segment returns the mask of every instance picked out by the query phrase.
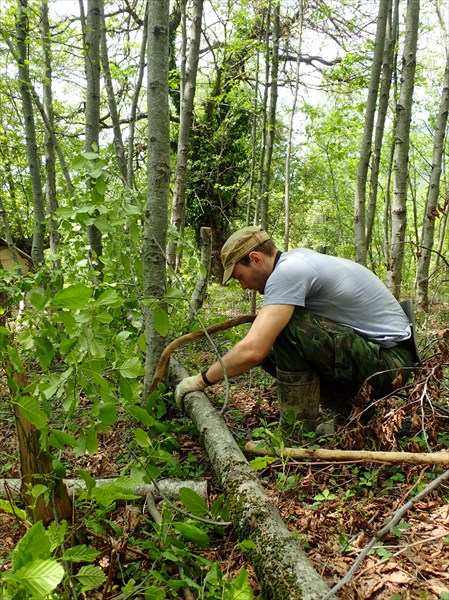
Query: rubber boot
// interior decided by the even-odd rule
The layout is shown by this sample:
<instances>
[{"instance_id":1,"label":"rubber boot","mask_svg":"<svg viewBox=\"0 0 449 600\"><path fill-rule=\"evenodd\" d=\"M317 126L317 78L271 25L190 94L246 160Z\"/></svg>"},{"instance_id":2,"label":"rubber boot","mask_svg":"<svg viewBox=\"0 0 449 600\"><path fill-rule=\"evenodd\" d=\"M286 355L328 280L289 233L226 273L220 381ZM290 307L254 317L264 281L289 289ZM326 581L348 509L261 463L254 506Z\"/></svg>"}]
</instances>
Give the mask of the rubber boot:
<instances>
[{"instance_id":1,"label":"rubber boot","mask_svg":"<svg viewBox=\"0 0 449 600\"><path fill-rule=\"evenodd\" d=\"M280 416L280 424L283 429L290 434L295 430L306 432L315 431L317 425L319 420L320 406L320 385L318 375L313 371L288 372L277 369L277 385Z\"/></svg>"}]
</instances>

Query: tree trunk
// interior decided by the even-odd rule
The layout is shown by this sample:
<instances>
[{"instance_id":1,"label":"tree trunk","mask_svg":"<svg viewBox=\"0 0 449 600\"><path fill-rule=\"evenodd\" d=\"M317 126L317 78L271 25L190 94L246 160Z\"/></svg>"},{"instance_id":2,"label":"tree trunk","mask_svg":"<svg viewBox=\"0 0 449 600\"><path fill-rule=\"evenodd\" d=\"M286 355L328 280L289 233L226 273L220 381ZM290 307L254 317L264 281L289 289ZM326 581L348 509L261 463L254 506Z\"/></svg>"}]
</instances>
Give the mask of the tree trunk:
<instances>
[{"instance_id":1,"label":"tree trunk","mask_svg":"<svg viewBox=\"0 0 449 600\"><path fill-rule=\"evenodd\" d=\"M113 84L109 63L106 24L104 10L104 0L99 2L100 16L100 46L101 62L105 86L107 93L110 116L112 124L114 136L114 141L119 169L123 180L127 181L127 163L118 112L116 99Z\"/></svg>"},{"instance_id":2,"label":"tree trunk","mask_svg":"<svg viewBox=\"0 0 449 600\"><path fill-rule=\"evenodd\" d=\"M101 25L100 16L101 12L100 3L104 0L88 0L87 14L84 31L85 45L85 66L87 89L86 87L85 134L85 152L99 152L100 95L100 29ZM87 229L87 236L91 251L91 258L93 266L101 273L103 266L101 259L103 251L101 232L95 224L90 224Z\"/></svg>"},{"instance_id":3,"label":"tree trunk","mask_svg":"<svg viewBox=\"0 0 449 600\"><path fill-rule=\"evenodd\" d=\"M194 102L198 67L203 9L203 0L194 0L192 8L192 17L189 52L186 63L185 78L182 82L181 91L182 89L180 120L178 138L176 170L176 174L172 205L171 223L180 235L183 236L185 221L185 205L186 175L189 150L189 139L193 118ZM176 243L172 241L169 245L167 255L167 263L176 270L181 255L176 253Z\"/></svg>"},{"instance_id":4,"label":"tree trunk","mask_svg":"<svg viewBox=\"0 0 449 600\"><path fill-rule=\"evenodd\" d=\"M211 228L206 227L202 227L200 231L201 265L198 276L197 281L190 304L189 316L193 315L202 307L207 291L210 275L212 246L212 233Z\"/></svg>"},{"instance_id":5,"label":"tree trunk","mask_svg":"<svg viewBox=\"0 0 449 600\"><path fill-rule=\"evenodd\" d=\"M28 64L28 53L27 38L29 34L28 11L28 0L18 0L18 13L16 29L18 54L18 77L22 104L28 162L33 200L33 216L34 224L33 228L32 257L35 266L43 264L44 260L45 218L40 160L36 135L36 130L32 99L30 74Z\"/></svg>"},{"instance_id":6,"label":"tree trunk","mask_svg":"<svg viewBox=\"0 0 449 600\"><path fill-rule=\"evenodd\" d=\"M305 2L300 0L299 7L299 16L298 20L299 38L295 68L295 74L293 104L291 110L287 140L287 146L285 166L284 201L284 216L285 220L284 231L284 244L283 249L285 252L289 250L290 228L290 187L291 165L292 143L296 109L299 91L299 83L301 56L302 36L303 30Z\"/></svg>"},{"instance_id":7,"label":"tree trunk","mask_svg":"<svg viewBox=\"0 0 449 600\"><path fill-rule=\"evenodd\" d=\"M380 0L379 5L374 53L365 112L365 116L362 143L357 172L356 183L356 194L354 206L354 223L355 257L357 262L366 265L366 221L365 217L366 197L366 190L368 170L371 157L372 139L377 102L384 49L386 42L385 34L390 4L390 0Z\"/></svg>"},{"instance_id":8,"label":"tree trunk","mask_svg":"<svg viewBox=\"0 0 449 600\"><path fill-rule=\"evenodd\" d=\"M375 219L376 214L380 164L383 139L386 118L387 116L394 65L396 63L398 36L398 18L399 0L394 0L394 15L393 17L390 3L387 25L381 81L373 153L372 151L370 182L369 189L369 198L366 219L366 246L367 252L370 252Z\"/></svg>"},{"instance_id":9,"label":"tree trunk","mask_svg":"<svg viewBox=\"0 0 449 600\"><path fill-rule=\"evenodd\" d=\"M403 58L402 80L397 108L397 121L394 162L394 183L392 209L392 233L390 258L387 267L387 285L396 298L400 297L405 248L407 217L406 205L408 178L408 162L410 127L416 65L416 55L420 7L419 0L409 0L407 10L406 27Z\"/></svg>"},{"instance_id":10,"label":"tree trunk","mask_svg":"<svg viewBox=\"0 0 449 600\"><path fill-rule=\"evenodd\" d=\"M58 222L55 217L55 213L58 207L57 201L56 180L55 142L54 137L51 133L54 129L54 118L52 84L51 36L50 30L48 10L48 2L43 0L41 7L40 17L40 22L43 56L43 69L44 73L43 82L43 108L50 126L45 128L45 150L46 212L49 217L49 242L51 254L56 257L58 251L58 244L60 236L58 230ZM53 259L53 267L58 270L61 265L60 259Z\"/></svg>"},{"instance_id":11,"label":"tree trunk","mask_svg":"<svg viewBox=\"0 0 449 600\"><path fill-rule=\"evenodd\" d=\"M276 130L276 114L278 94L279 60L280 24L280 10L279 1L275 0L273 10L273 31L272 52L271 75L270 98L268 114L267 133L267 145L265 157L265 162L263 166L263 180L261 198L260 224L263 229L268 230L268 213L269 199L271 184L271 175L275 136Z\"/></svg>"},{"instance_id":12,"label":"tree trunk","mask_svg":"<svg viewBox=\"0 0 449 600\"><path fill-rule=\"evenodd\" d=\"M148 185L142 255L143 265L143 288L145 297L163 305L166 289L166 262L165 253L167 233L167 221L170 173L170 140L168 75L169 71L169 0L149 0L148 21L148 46L147 50L148 66L148 165L147 169ZM144 308L146 348L145 373L145 394L149 392L155 369L165 344L165 338L156 331L154 319L154 306Z\"/></svg>"},{"instance_id":13,"label":"tree trunk","mask_svg":"<svg viewBox=\"0 0 449 600\"><path fill-rule=\"evenodd\" d=\"M428 290L430 266L435 232L435 222L439 212L438 207L442 162L448 117L449 105L449 54L448 52L443 82L443 87L440 104L438 118L436 124L434 139L432 166L422 229L421 241L418 260L416 280L417 300L418 306L427 312L429 303Z\"/></svg>"},{"instance_id":14,"label":"tree trunk","mask_svg":"<svg viewBox=\"0 0 449 600\"><path fill-rule=\"evenodd\" d=\"M20 397L27 394L24 390L28 384L25 374L15 372L9 385L14 392L14 406L21 472L21 496L24 503L27 507L36 506L30 511L34 522L41 520L45 525L54 520L70 519L72 515L72 504L66 486L56 475L53 468L51 456L41 448L39 441L40 433L26 418L23 414L20 407ZM32 495L30 487L38 484L47 485L51 490L49 503L45 502L43 494L35 500Z\"/></svg>"},{"instance_id":15,"label":"tree trunk","mask_svg":"<svg viewBox=\"0 0 449 600\"><path fill-rule=\"evenodd\" d=\"M240 540L251 540L255 545L247 552L263 590L263 597L269 600L301 600L323 597L329 590L309 561L302 547L285 525L277 509L265 493L256 473L248 463L218 412L212 406L203 392L187 394L185 398L185 409L197 429L221 487L224 491L226 504L237 534ZM188 374L183 369L172 364L170 370L172 384L176 383Z\"/></svg>"}]
</instances>

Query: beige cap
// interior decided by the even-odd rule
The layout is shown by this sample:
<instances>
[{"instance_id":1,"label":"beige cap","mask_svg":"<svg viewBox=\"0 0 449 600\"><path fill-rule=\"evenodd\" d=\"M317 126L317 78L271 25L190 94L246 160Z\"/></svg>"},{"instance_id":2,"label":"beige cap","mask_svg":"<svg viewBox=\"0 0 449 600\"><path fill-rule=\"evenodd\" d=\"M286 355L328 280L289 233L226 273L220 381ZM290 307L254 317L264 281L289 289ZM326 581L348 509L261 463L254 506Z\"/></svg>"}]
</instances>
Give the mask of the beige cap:
<instances>
[{"instance_id":1,"label":"beige cap","mask_svg":"<svg viewBox=\"0 0 449 600\"><path fill-rule=\"evenodd\" d=\"M232 234L223 245L221 252L221 258L224 270L223 285L231 278L234 267L236 263L247 255L261 244L270 238L267 232L263 230L260 226L249 226L241 229Z\"/></svg>"}]
</instances>

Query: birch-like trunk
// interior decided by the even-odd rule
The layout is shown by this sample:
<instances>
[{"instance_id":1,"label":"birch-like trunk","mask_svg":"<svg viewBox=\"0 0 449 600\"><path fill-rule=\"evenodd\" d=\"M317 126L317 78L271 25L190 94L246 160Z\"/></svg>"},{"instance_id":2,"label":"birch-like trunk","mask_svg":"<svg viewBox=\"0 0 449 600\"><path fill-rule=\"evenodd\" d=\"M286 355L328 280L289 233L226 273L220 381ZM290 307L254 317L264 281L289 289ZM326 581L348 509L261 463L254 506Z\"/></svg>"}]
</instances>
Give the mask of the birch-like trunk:
<instances>
[{"instance_id":1,"label":"birch-like trunk","mask_svg":"<svg viewBox=\"0 0 449 600\"><path fill-rule=\"evenodd\" d=\"M54 137L51 133L54 129L54 117L52 83L52 68L51 37L49 19L48 2L43 0L40 13L40 23L43 57L42 61L43 67L43 109L46 115L49 126L45 128L44 132L45 140L45 170L46 192L46 212L49 218L48 225L50 252L53 256L57 256L59 239L58 222L55 217L55 213L58 207L56 185L56 159ZM60 259L53 259L53 264L54 268L59 269L61 265Z\"/></svg>"},{"instance_id":2,"label":"birch-like trunk","mask_svg":"<svg viewBox=\"0 0 449 600\"><path fill-rule=\"evenodd\" d=\"M356 195L354 205L354 229L355 255L356 261L364 265L366 264L366 220L365 216L366 208L366 190L369 166L371 157L372 141L382 65L386 38L385 34L390 4L390 0L380 0L377 22L375 45L365 112L363 135L356 180Z\"/></svg>"},{"instance_id":3,"label":"birch-like trunk","mask_svg":"<svg viewBox=\"0 0 449 600\"><path fill-rule=\"evenodd\" d=\"M394 15L392 18L392 8L390 3L387 25L379 98L377 114L377 118L371 162L371 168L369 190L369 197L366 215L366 246L367 252L370 252L376 212L379 181L380 162L386 118L389 104L392 79L397 53L396 49L398 40L398 18L399 0L394 0Z\"/></svg>"},{"instance_id":4,"label":"birch-like trunk","mask_svg":"<svg viewBox=\"0 0 449 600\"><path fill-rule=\"evenodd\" d=\"M28 10L28 0L18 0L18 11L16 29L18 57L18 75L23 114L28 162L33 200L33 220L34 218L32 249L31 254L35 267L44 263L45 223L44 198L41 174L41 165L36 134L36 129L31 90L31 82L28 64L29 60L27 41L29 33Z\"/></svg>"},{"instance_id":5,"label":"birch-like trunk","mask_svg":"<svg viewBox=\"0 0 449 600\"><path fill-rule=\"evenodd\" d=\"M392 208L392 233L390 258L387 267L387 285L396 298L400 298L404 259L407 218L407 210L408 160L410 128L416 65L416 55L420 7L419 0L409 0L407 9L406 26L403 57L402 80L396 114L397 120L394 161L394 182Z\"/></svg>"},{"instance_id":6,"label":"birch-like trunk","mask_svg":"<svg viewBox=\"0 0 449 600\"><path fill-rule=\"evenodd\" d=\"M127 163L121 128L120 125L116 99L109 62L106 25L104 9L104 1L99 2L100 14L100 49L102 70L108 101L110 116L112 123L117 160L120 172L124 181L127 179Z\"/></svg>"},{"instance_id":7,"label":"birch-like trunk","mask_svg":"<svg viewBox=\"0 0 449 600\"><path fill-rule=\"evenodd\" d=\"M101 22L100 17L101 13L100 4L104 0L88 0L87 11L84 32L85 53L86 91L85 130L85 152L98 152L99 148L100 96L100 32ZM103 251L101 232L94 223L87 227L87 236L92 255L92 263L98 271L102 271L102 266L101 258Z\"/></svg>"},{"instance_id":8,"label":"birch-like trunk","mask_svg":"<svg viewBox=\"0 0 449 600\"><path fill-rule=\"evenodd\" d=\"M203 0L194 0L192 7L192 17L189 48L186 64L184 77L181 88L182 94L177 151L176 174L172 205L171 223L182 237L185 224L185 199L187 166L190 134L193 118L193 112L199 56L203 10ZM180 254L176 255L176 243L172 241L168 246L167 257L167 263L175 270L179 264Z\"/></svg>"},{"instance_id":9,"label":"birch-like trunk","mask_svg":"<svg viewBox=\"0 0 449 600\"><path fill-rule=\"evenodd\" d=\"M416 278L417 303L420 308L426 311L428 310L429 298L428 294L430 266L435 234L435 223L438 216L438 206L443 155L449 107L449 54L448 52L443 82L443 87L435 131L431 174L423 223Z\"/></svg>"},{"instance_id":10,"label":"birch-like trunk","mask_svg":"<svg viewBox=\"0 0 449 600\"><path fill-rule=\"evenodd\" d=\"M273 8L273 36L272 47L271 70L271 81L267 128L267 145L265 157L265 162L263 166L263 187L261 197L261 201L260 224L263 229L268 230L268 216L269 198L271 183L271 175L273 154L276 129L276 116L278 93L279 61L280 25L280 10L279 1L275 0Z\"/></svg>"},{"instance_id":11,"label":"birch-like trunk","mask_svg":"<svg viewBox=\"0 0 449 600\"><path fill-rule=\"evenodd\" d=\"M170 140L168 76L169 72L169 0L149 0L148 21L148 45L147 49L148 71L148 160L147 171L148 185L142 254L143 264L143 288L145 297L154 303L144 307L146 347L145 373L145 394L149 391L159 357L165 345L165 338L156 331L154 317L156 304L164 305L166 286L166 260L165 253L167 234L167 221L170 175Z\"/></svg>"}]
</instances>

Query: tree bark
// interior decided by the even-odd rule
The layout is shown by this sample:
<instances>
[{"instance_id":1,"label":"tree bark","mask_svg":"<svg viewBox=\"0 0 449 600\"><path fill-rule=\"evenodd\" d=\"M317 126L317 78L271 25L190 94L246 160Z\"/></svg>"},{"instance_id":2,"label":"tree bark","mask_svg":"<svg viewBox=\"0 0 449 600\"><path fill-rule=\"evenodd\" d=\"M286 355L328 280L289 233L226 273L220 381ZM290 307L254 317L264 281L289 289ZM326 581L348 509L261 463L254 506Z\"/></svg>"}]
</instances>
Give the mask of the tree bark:
<instances>
[{"instance_id":1,"label":"tree bark","mask_svg":"<svg viewBox=\"0 0 449 600\"><path fill-rule=\"evenodd\" d=\"M198 392L185 395L185 409L198 431L218 480L224 492L231 519L240 540L250 540L256 545L248 551L248 555L263 589L263 596L268 600L310 600L323 597L329 590L309 561L302 547L285 525L278 511L264 492L256 473L248 463L218 412L211 405L204 393ZM174 385L187 375L184 369L172 364L170 371L171 380Z\"/></svg>"},{"instance_id":2,"label":"tree bark","mask_svg":"<svg viewBox=\"0 0 449 600\"><path fill-rule=\"evenodd\" d=\"M438 117L435 130L433 152L432 167L423 222L417 269L416 281L417 299L418 305L422 310L427 311L429 302L428 291L430 266L435 233L435 223L439 213L438 206L442 166L442 162L448 117L449 105L449 54L448 52L443 82L443 87L440 104Z\"/></svg>"},{"instance_id":3,"label":"tree bark","mask_svg":"<svg viewBox=\"0 0 449 600\"><path fill-rule=\"evenodd\" d=\"M18 77L22 104L28 162L33 200L33 237L31 257L36 266L44 263L45 216L41 172L41 166L36 135L36 130L31 91L31 81L28 63L28 55L27 38L29 34L28 11L28 0L18 0L18 12L16 30L18 54Z\"/></svg>"},{"instance_id":4,"label":"tree bark","mask_svg":"<svg viewBox=\"0 0 449 600\"><path fill-rule=\"evenodd\" d=\"M44 0L41 6L40 18L40 23L43 57L43 109L47 118L49 126L45 128L45 158L46 202L46 212L49 217L48 225L50 250L52 255L56 257L58 250L59 235L58 228L58 222L55 217L55 213L58 207L56 185L55 137L51 132L54 131L54 116L52 86L52 68L51 37L49 19L48 2ZM58 270L61 265L60 259L53 259L53 267Z\"/></svg>"},{"instance_id":5,"label":"tree bark","mask_svg":"<svg viewBox=\"0 0 449 600\"><path fill-rule=\"evenodd\" d=\"M180 235L183 235L185 223L185 204L186 176L190 133L193 119L194 103L200 46L203 9L203 0L194 0L192 8L192 19L190 37L190 43L185 72L185 78L182 82L181 91L182 89L180 120L178 138L176 170L176 174L172 205L171 223ZM167 262L174 270L178 266L180 254L176 255L176 242L170 242L167 254Z\"/></svg>"},{"instance_id":6,"label":"tree bark","mask_svg":"<svg viewBox=\"0 0 449 600\"><path fill-rule=\"evenodd\" d=\"M394 10L393 17L390 3L388 18L381 79L374 144L371 162L371 169L369 189L369 197L366 218L366 249L370 253L377 206L377 201L379 182L380 163L386 117L387 117L394 66L397 59L398 29L398 20L399 0L393 0L394 4Z\"/></svg>"},{"instance_id":7,"label":"tree bark","mask_svg":"<svg viewBox=\"0 0 449 600\"><path fill-rule=\"evenodd\" d=\"M201 267L198 274L197 281L190 304L189 316L193 316L202 306L206 295L210 276L212 245L212 235L211 228L207 227L202 227L200 231L201 249Z\"/></svg>"},{"instance_id":8,"label":"tree bark","mask_svg":"<svg viewBox=\"0 0 449 600\"><path fill-rule=\"evenodd\" d=\"M406 202L407 198L408 172L408 162L410 128L416 65L416 56L419 21L420 5L419 0L409 0L407 10L406 27L403 57L402 80L396 116L397 121L394 162L394 183L392 209L392 229L391 250L387 273L387 285L396 298L400 297L405 249L405 245L407 218Z\"/></svg>"},{"instance_id":9,"label":"tree bark","mask_svg":"<svg viewBox=\"0 0 449 600\"><path fill-rule=\"evenodd\" d=\"M123 180L127 181L127 163L121 128L120 126L118 110L109 63L109 58L107 40L107 34L104 7L104 1L99 2L100 14L100 51L103 76L107 93L110 116L112 124L114 136L114 141L119 169Z\"/></svg>"},{"instance_id":10,"label":"tree bark","mask_svg":"<svg viewBox=\"0 0 449 600\"><path fill-rule=\"evenodd\" d=\"M100 4L104 0L88 0L87 13L84 32L85 42L85 67L87 88L86 89L85 152L99 152L100 100ZM94 223L87 226L87 236L91 251L91 258L93 266L101 273L103 266L101 259L103 249L101 232Z\"/></svg>"},{"instance_id":11,"label":"tree bark","mask_svg":"<svg viewBox=\"0 0 449 600\"><path fill-rule=\"evenodd\" d=\"M170 174L170 135L169 112L169 0L149 0L148 21L148 45L147 49L148 65L148 160L147 173L148 185L145 215L145 229L143 239L143 282L144 296L163 306L166 289L166 260L165 253L167 234L167 220ZM165 338L156 331L154 320L154 303L152 307L144 307L146 349L145 368L145 394L149 392L157 363L165 345Z\"/></svg>"},{"instance_id":12,"label":"tree bark","mask_svg":"<svg viewBox=\"0 0 449 600\"><path fill-rule=\"evenodd\" d=\"M374 53L365 112L363 135L356 180L356 195L354 205L354 225L355 257L357 262L366 265L366 221L365 217L366 201L366 189L368 172L371 155L373 133L383 56L384 52L386 27L390 4L390 0L380 0L379 5Z\"/></svg>"}]
</instances>

